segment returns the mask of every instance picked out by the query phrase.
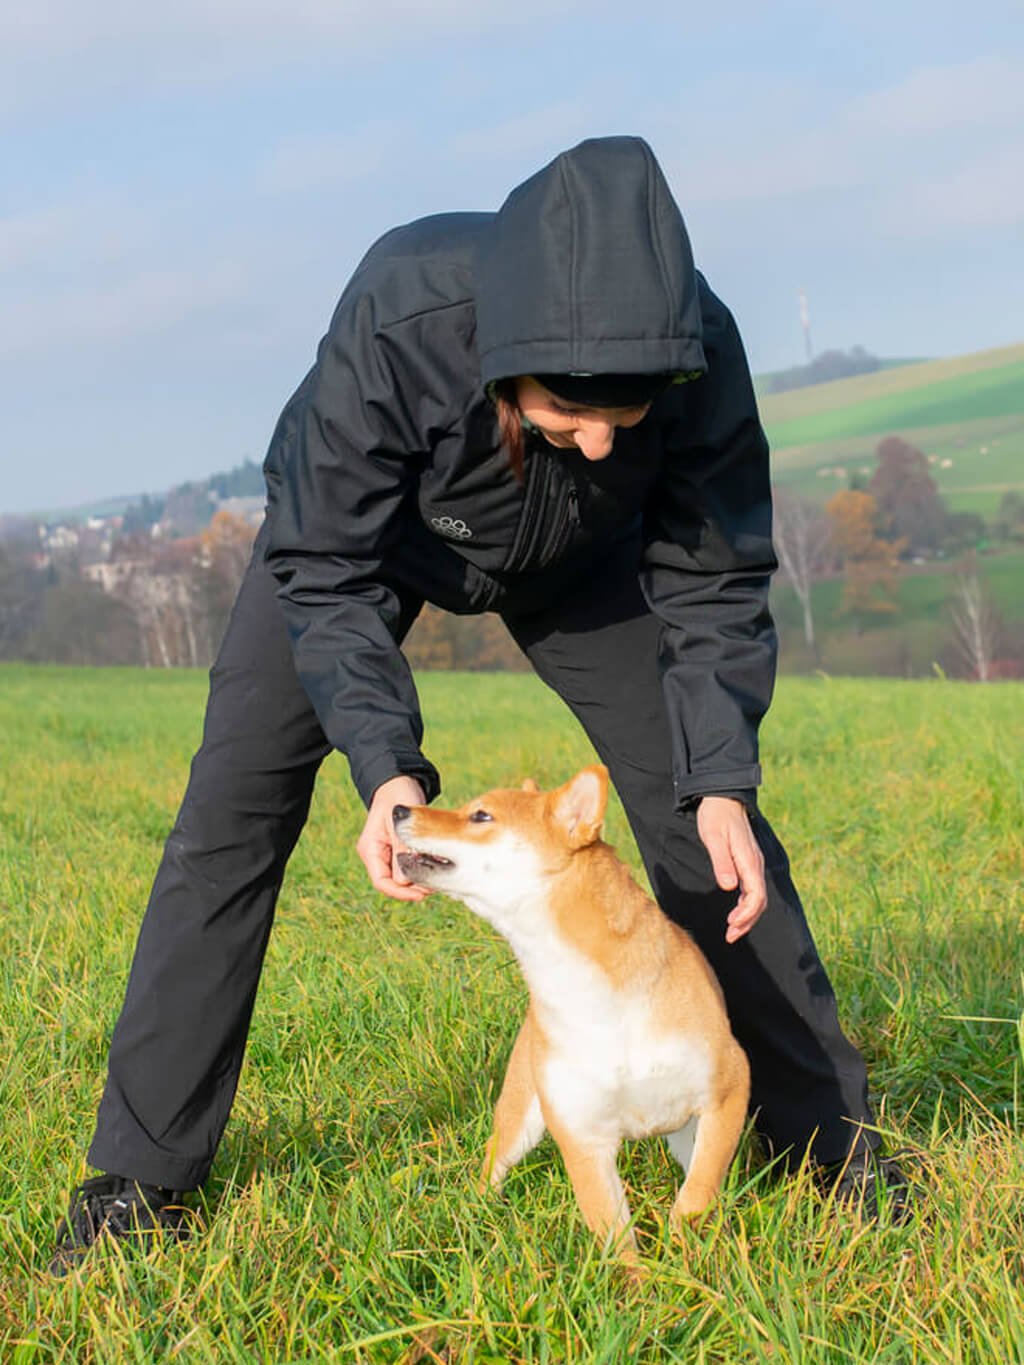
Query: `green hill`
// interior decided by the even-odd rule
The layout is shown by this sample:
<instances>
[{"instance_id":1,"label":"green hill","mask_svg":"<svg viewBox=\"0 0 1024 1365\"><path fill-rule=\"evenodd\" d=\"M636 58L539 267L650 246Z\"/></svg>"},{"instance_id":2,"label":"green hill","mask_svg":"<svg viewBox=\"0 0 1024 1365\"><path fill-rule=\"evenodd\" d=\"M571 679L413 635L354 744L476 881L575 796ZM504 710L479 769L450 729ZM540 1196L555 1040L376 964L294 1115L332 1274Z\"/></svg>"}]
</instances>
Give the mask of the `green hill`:
<instances>
[{"instance_id":1,"label":"green hill","mask_svg":"<svg viewBox=\"0 0 1024 1365\"><path fill-rule=\"evenodd\" d=\"M854 474L869 474L874 466L874 448L884 436L897 433L922 448L931 459L933 475L951 510L993 514L1004 491L1024 488L1024 344L948 359L913 364L761 398L760 408L772 448L775 481L821 499L847 485Z\"/></svg>"}]
</instances>

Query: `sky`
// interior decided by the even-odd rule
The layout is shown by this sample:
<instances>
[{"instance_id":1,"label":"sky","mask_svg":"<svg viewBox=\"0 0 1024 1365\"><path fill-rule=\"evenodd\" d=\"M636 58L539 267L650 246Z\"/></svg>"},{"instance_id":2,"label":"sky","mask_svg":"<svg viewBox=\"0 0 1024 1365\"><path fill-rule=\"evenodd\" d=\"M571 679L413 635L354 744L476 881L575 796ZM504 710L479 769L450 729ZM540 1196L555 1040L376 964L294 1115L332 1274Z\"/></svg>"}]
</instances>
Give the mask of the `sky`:
<instances>
[{"instance_id":1,"label":"sky","mask_svg":"<svg viewBox=\"0 0 1024 1365\"><path fill-rule=\"evenodd\" d=\"M886 358L954 355L1024 341L1024 9L1019 0L862 0L861 4L743 0L657 2L433 0L156 0L19 0L0 12L0 514L23 513L162 489L263 457L277 414L308 368L342 287L368 246L389 227L436 211L497 209L511 188L582 137L626 133L645 136L661 162L688 224L697 263L737 317L755 373L804 360L797 291L806 290L814 349L860 345Z\"/></svg>"}]
</instances>

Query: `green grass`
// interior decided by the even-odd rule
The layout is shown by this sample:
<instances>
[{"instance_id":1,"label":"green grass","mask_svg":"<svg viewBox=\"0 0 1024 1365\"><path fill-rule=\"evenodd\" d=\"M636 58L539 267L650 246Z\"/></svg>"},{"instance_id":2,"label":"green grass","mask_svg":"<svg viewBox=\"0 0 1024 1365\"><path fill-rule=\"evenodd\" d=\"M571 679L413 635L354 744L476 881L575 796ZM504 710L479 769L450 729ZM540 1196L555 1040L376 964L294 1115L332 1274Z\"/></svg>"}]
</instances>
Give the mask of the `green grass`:
<instances>
[{"instance_id":1,"label":"green grass","mask_svg":"<svg viewBox=\"0 0 1024 1365\"><path fill-rule=\"evenodd\" d=\"M1004 491L1024 488L1024 415L901 430L899 434L929 456L930 474L951 511L973 511L990 518L995 514ZM867 480L875 470L878 437L845 437L812 445L772 451L773 479L780 485L823 502L848 484L854 475Z\"/></svg>"},{"instance_id":2,"label":"green grass","mask_svg":"<svg viewBox=\"0 0 1024 1365\"><path fill-rule=\"evenodd\" d=\"M786 679L765 728L766 809L787 842L850 1032L867 1054L884 1133L924 1153L911 1167L926 1213L911 1228L874 1232L825 1208L802 1181L773 1183L752 1143L744 1144L717 1214L681 1246L668 1243L663 1224L676 1175L659 1142L636 1144L623 1156L650 1273L634 1290L600 1257L580 1222L557 1152L547 1142L515 1172L502 1199L480 1196L473 1188L493 1102L525 995L506 948L463 908L435 897L418 907L383 901L367 887L352 848L362 817L340 761L329 761L282 896L238 1099L190 1244L139 1258L97 1256L82 1274L54 1283L43 1272L63 1194L79 1177L142 904L198 738L206 681L199 674L0 668L0 1360L15 1362L221 1362L358 1361L815 1362L1024 1362L1021 870L1024 866L1024 687ZM589 758L589 749L559 704L531 676L425 675L428 751L445 773L451 801L528 773L553 784ZM620 810L613 809L608 835L632 855Z\"/></svg>"},{"instance_id":3,"label":"green grass","mask_svg":"<svg viewBox=\"0 0 1024 1365\"><path fill-rule=\"evenodd\" d=\"M768 425L768 436L773 445L782 448L812 444L843 437L875 434L881 436L889 432L990 418L1018 416L1024 404L1024 366L1022 362L863 402Z\"/></svg>"},{"instance_id":4,"label":"green grass","mask_svg":"<svg viewBox=\"0 0 1024 1365\"><path fill-rule=\"evenodd\" d=\"M1024 343L1013 346L889 368L873 373L767 396L760 403L764 421L770 427L804 419L812 415L871 403L903 394L909 395L912 403L914 391L960 384L971 376L983 376L993 371L1024 363Z\"/></svg>"}]
</instances>

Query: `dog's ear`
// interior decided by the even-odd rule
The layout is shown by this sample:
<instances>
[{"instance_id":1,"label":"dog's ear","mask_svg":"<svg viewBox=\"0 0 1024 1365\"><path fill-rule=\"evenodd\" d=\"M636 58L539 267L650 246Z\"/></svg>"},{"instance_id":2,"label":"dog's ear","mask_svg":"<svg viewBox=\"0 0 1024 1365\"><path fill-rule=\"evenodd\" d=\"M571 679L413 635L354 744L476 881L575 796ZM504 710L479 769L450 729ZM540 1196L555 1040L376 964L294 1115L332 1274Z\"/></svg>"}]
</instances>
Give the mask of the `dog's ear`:
<instances>
[{"instance_id":1,"label":"dog's ear","mask_svg":"<svg viewBox=\"0 0 1024 1365\"><path fill-rule=\"evenodd\" d=\"M528 777L522 782L521 790L528 793L535 794L541 790L533 778Z\"/></svg>"},{"instance_id":2,"label":"dog's ear","mask_svg":"<svg viewBox=\"0 0 1024 1365\"><path fill-rule=\"evenodd\" d=\"M552 794L552 812L566 835L571 848L580 848L594 842L599 836L606 808L608 792L608 771L603 765L593 765L582 770L567 784Z\"/></svg>"}]
</instances>

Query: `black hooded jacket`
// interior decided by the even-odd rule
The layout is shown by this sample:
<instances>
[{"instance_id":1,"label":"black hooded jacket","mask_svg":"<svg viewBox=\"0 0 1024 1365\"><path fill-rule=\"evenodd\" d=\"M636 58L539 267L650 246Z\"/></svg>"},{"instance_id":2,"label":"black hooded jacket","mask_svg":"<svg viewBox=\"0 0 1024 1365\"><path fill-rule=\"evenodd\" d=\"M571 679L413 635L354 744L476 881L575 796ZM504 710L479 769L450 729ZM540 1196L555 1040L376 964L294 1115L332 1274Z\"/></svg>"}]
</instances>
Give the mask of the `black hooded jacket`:
<instances>
[{"instance_id":1,"label":"black hooded jacket","mask_svg":"<svg viewBox=\"0 0 1024 1365\"><path fill-rule=\"evenodd\" d=\"M452 611L514 610L549 601L559 582L641 521L643 591L663 627L659 660L672 735L675 791L681 805L704 793L750 791L758 784L757 726L772 696L776 648L766 595L773 568L768 455L740 339L730 314L695 271L684 224L653 154L639 138L590 139L562 155L517 189L496 214L442 214L395 229L372 246L343 293L314 365L280 417L265 464L268 491L267 560L277 580L298 673L330 742L349 756L354 782L367 804L380 783L401 773L418 777L433 800L439 776L421 752L422 724L411 672L395 641L401 607L398 585L416 584L425 597ZM617 431L611 456L596 464L529 433L522 483L509 470L487 385L516 374L671 372L678 377L636 427Z\"/></svg>"}]
</instances>

